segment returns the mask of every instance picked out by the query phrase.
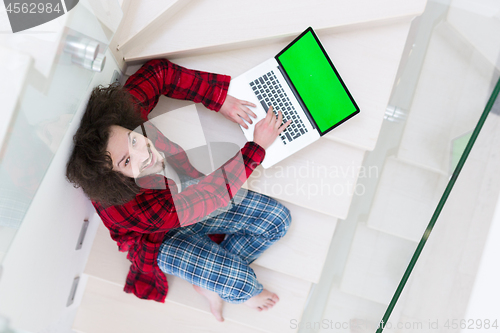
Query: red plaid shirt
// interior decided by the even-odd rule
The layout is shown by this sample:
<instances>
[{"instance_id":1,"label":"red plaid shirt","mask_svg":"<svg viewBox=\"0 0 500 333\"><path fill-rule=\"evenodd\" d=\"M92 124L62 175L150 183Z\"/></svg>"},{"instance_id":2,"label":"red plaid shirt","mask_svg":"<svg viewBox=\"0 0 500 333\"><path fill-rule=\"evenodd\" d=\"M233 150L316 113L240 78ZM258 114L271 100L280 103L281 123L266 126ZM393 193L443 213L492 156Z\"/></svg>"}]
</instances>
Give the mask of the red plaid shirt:
<instances>
[{"instance_id":1,"label":"red plaid shirt","mask_svg":"<svg viewBox=\"0 0 500 333\"><path fill-rule=\"evenodd\" d=\"M157 264L157 255L166 232L183 224L195 222L219 208L226 206L231 198L247 179L252 172L264 159L265 153L263 148L252 142L247 142L240 152L212 174L204 176L190 164L186 154L182 148L169 140L146 122L148 136L158 150L164 153L168 163L177 170L195 178L200 178L200 182L178 193L174 182L159 175L146 176L140 179L143 189L134 199L125 204L106 208L97 202L92 202L104 224L110 230L111 238L117 242L120 251L128 251L128 259L132 262L124 290L129 293L134 293L137 297L164 302L168 289L166 277ZM225 100L230 80L229 76L208 73L186 69L165 60L153 60L148 62L126 81L125 87L141 103L140 112L145 119L158 102L160 95L202 103L208 108L218 112ZM163 183L162 189L151 189L153 184Z\"/></svg>"}]
</instances>

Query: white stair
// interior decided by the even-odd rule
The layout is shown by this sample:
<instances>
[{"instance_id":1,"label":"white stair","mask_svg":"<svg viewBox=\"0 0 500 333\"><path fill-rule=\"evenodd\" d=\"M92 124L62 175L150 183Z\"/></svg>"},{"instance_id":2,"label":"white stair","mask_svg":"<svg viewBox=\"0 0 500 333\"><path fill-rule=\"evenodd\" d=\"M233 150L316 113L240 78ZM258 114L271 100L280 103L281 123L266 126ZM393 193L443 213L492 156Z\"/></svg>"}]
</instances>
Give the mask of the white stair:
<instances>
[{"instance_id":1,"label":"white stair","mask_svg":"<svg viewBox=\"0 0 500 333\"><path fill-rule=\"evenodd\" d=\"M167 1L136 1L130 1L127 10L124 14L123 20L125 24L122 24L121 29L114 38L117 44L117 49L122 52L126 52L128 46L141 43L141 39L146 38L164 23L172 19L176 13L180 10L187 4L189 4L190 0L169 0Z\"/></svg>"},{"instance_id":2,"label":"white stair","mask_svg":"<svg viewBox=\"0 0 500 333\"><path fill-rule=\"evenodd\" d=\"M448 181L448 176L421 167L395 158L389 158L386 162L380 179L367 223L367 227L395 236L415 242L419 242L431 218Z\"/></svg>"},{"instance_id":3,"label":"white stair","mask_svg":"<svg viewBox=\"0 0 500 333\"><path fill-rule=\"evenodd\" d=\"M333 234L337 223L337 219L293 204L282 202L291 210L292 223L286 235L261 255L255 262L255 264L281 273L296 277L300 279L314 283L318 283Z\"/></svg>"},{"instance_id":4,"label":"white stair","mask_svg":"<svg viewBox=\"0 0 500 333\"><path fill-rule=\"evenodd\" d=\"M324 317L329 319L328 324L321 327L320 333L334 332L373 333L387 307L386 305L367 300L357 296L343 292L335 285L331 290L328 297L329 300L324 311Z\"/></svg>"},{"instance_id":5,"label":"white stair","mask_svg":"<svg viewBox=\"0 0 500 333\"><path fill-rule=\"evenodd\" d=\"M258 167L247 181L247 187L252 190L318 212L339 218L346 218L353 194L356 190L356 183L364 154L363 150L322 138L316 142L268 169ZM175 102L171 105L183 106L179 109L168 112L171 100L162 97L154 112L167 112L152 119L153 123L159 127L170 139L188 149L203 145L207 142L229 142L234 143L234 150L228 153L228 157L233 156L246 140L239 126L213 112L207 110L201 106L187 105ZM186 130L191 134L188 138L185 134ZM199 169L206 172L211 170Z\"/></svg>"},{"instance_id":6,"label":"white stair","mask_svg":"<svg viewBox=\"0 0 500 333\"><path fill-rule=\"evenodd\" d=\"M257 168L248 180L249 189L304 207L316 211L343 219L346 218L354 191L361 163L364 156L364 151L324 139L320 139L306 148L298 152L268 169Z\"/></svg>"},{"instance_id":7,"label":"white stair","mask_svg":"<svg viewBox=\"0 0 500 333\"><path fill-rule=\"evenodd\" d=\"M361 0L349 1L329 1L315 0L306 2L285 0L275 1L258 0L251 2L236 2L229 0L219 0L216 7L211 0L200 0L191 3L169 20L159 27L157 32L146 37L139 43L125 53L125 61L132 61L161 56L184 55L192 55L198 53L245 46L250 42L251 46L260 44L264 41L275 38L292 37L311 25L318 30L335 28L345 31L346 27L379 23L385 20L394 20L413 17L423 11L425 4L423 0L402 1L391 0L365 1Z\"/></svg>"},{"instance_id":8,"label":"white stair","mask_svg":"<svg viewBox=\"0 0 500 333\"><path fill-rule=\"evenodd\" d=\"M268 289L278 294L280 301L273 309L267 312L259 313L243 305L237 305L225 304L224 317L229 321L235 321L246 326L250 326L266 332L282 332L289 331L288 323L291 318L300 318L306 300L311 286L310 282L306 281L252 264L254 270L260 282ZM124 294L123 288L130 264L125 253L118 252L116 244L110 237L107 229L101 224L95 238L93 248L89 258L85 273L91 276L120 287L120 292ZM174 276L168 275L169 289L166 302L180 304L201 311L210 313L208 306L202 296L197 293L188 282ZM143 304L157 303L159 308L161 303L142 300ZM135 301L135 295L129 299ZM280 246L276 249L280 253ZM81 308L86 308L83 304Z\"/></svg>"},{"instance_id":9,"label":"white stair","mask_svg":"<svg viewBox=\"0 0 500 333\"><path fill-rule=\"evenodd\" d=\"M67 21L70 15L62 15L44 24L31 28L26 31L14 34L12 33L6 13L4 11L6 22L9 27L0 34L0 45L9 49L16 50L20 53L30 56L33 62L33 68L35 69L46 78L49 77L57 56L60 51L58 48L66 26L71 24L71 20ZM0 23L3 27L4 22Z\"/></svg>"},{"instance_id":10,"label":"white stair","mask_svg":"<svg viewBox=\"0 0 500 333\"><path fill-rule=\"evenodd\" d=\"M80 333L115 332L126 333L148 332L150 333L163 332L189 333L194 332L217 333L228 333L239 332L243 333L264 332L227 320L223 323L217 322L209 312L197 310L169 302L163 304L151 301L144 301L130 294L124 293L121 286L95 277L90 277L87 283L86 292L81 304L80 309L73 324L73 331ZM204 304L202 299L200 304Z\"/></svg>"},{"instance_id":11,"label":"white stair","mask_svg":"<svg viewBox=\"0 0 500 333\"><path fill-rule=\"evenodd\" d=\"M340 291L354 295L375 302L388 305L415 250L417 243L410 241L371 229L362 224L358 224L340 286Z\"/></svg>"}]
</instances>

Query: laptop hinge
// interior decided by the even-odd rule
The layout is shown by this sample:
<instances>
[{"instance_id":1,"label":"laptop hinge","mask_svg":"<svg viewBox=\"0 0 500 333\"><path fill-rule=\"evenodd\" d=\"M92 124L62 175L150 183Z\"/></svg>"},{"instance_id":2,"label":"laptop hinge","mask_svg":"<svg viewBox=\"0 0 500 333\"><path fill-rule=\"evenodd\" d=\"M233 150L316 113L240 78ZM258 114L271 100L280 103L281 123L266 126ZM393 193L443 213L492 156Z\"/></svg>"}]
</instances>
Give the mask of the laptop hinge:
<instances>
[{"instance_id":1,"label":"laptop hinge","mask_svg":"<svg viewBox=\"0 0 500 333\"><path fill-rule=\"evenodd\" d=\"M281 66L277 66L280 71L285 79L296 99L302 108L310 123L313 128L313 129L317 130L317 127L308 110L296 90L288 76L284 70Z\"/></svg>"}]
</instances>

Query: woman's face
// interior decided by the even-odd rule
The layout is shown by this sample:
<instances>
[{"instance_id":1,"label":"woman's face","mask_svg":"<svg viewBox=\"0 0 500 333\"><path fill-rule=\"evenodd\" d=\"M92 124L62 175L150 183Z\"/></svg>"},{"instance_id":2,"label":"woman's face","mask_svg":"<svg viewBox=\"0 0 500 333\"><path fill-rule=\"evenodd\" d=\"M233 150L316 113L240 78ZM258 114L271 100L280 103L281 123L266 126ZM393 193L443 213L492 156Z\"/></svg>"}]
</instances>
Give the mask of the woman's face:
<instances>
[{"instance_id":1,"label":"woman's face","mask_svg":"<svg viewBox=\"0 0 500 333\"><path fill-rule=\"evenodd\" d=\"M148 138L138 133L116 125L110 127L110 135L107 147L107 150L110 154L113 165L113 170L119 171L126 176L133 178L138 178L159 172L163 169L164 165L163 158Z\"/></svg>"}]
</instances>

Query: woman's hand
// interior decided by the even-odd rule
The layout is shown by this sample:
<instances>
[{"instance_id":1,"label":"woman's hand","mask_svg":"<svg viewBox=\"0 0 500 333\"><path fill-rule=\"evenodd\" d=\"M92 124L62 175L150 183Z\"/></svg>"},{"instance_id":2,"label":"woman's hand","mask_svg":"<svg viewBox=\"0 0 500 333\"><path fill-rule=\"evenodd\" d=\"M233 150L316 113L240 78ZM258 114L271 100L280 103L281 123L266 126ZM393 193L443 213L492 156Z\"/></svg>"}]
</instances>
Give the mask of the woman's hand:
<instances>
[{"instance_id":1,"label":"woman's hand","mask_svg":"<svg viewBox=\"0 0 500 333\"><path fill-rule=\"evenodd\" d=\"M289 119L285 124L281 125L282 121L282 115L281 111L278 111L278 117L277 119L273 111L273 107L271 106L268 111L266 117L258 122L255 126L254 131L254 142L261 146L262 148L267 149L275 140L279 134L285 130L287 126L292 122Z\"/></svg>"},{"instance_id":2,"label":"woman's hand","mask_svg":"<svg viewBox=\"0 0 500 333\"><path fill-rule=\"evenodd\" d=\"M242 120L244 119L250 124L252 124L252 121L249 116L256 118L257 116L246 106L256 107L256 105L250 102L237 99L229 95L227 95L224 103L219 111L224 117L232 121L241 125L246 129L248 129L247 124Z\"/></svg>"}]
</instances>

